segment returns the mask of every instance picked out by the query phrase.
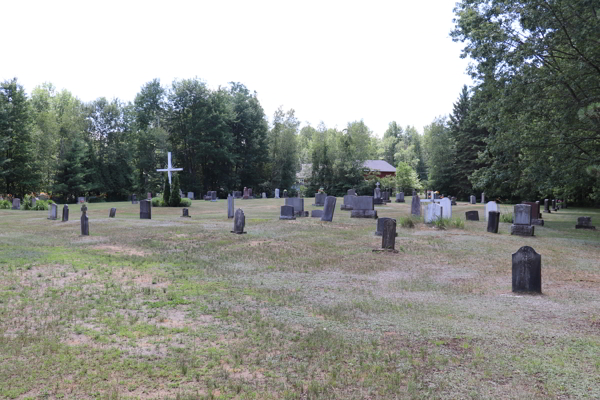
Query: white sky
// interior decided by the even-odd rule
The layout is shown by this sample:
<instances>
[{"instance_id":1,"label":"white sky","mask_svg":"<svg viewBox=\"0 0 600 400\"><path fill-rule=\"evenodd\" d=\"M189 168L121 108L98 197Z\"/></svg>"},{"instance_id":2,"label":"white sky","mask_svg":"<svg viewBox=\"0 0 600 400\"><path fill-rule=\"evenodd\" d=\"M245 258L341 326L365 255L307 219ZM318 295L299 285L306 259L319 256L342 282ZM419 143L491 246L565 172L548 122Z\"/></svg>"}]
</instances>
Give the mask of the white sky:
<instances>
[{"instance_id":1,"label":"white sky","mask_svg":"<svg viewBox=\"0 0 600 400\"><path fill-rule=\"evenodd\" d=\"M335 1L266 1L256 0L234 1L54 1L28 1L4 0L0 6L1 22L0 81L17 77L29 95L35 86L47 82L68 90L83 101L91 101L101 96L131 101L146 82L158 77L164 87L176 79L198 77L214 88L234 80L255 91L269 119L280 105L286 110L293 108L299 121L316 126L322 121L329 127L344 128L348 122L362 119L379 137L393 120L404 126L413 125L420 131L437 116L449 114L463 84L471 85L471 80L466 73L467 61L459 58L462 45L449 39L455 0Z\"/></svg>"}]
</instances>

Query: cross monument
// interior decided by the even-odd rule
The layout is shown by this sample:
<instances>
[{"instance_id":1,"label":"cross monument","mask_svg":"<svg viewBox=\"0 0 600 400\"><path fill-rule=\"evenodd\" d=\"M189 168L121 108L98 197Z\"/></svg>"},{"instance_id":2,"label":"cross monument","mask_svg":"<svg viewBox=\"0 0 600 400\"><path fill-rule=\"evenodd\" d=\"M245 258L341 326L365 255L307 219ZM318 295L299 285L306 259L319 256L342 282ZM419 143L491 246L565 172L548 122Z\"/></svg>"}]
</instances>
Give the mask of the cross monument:
<instances>
[{"instance_id":1,"label":"cross monument","mask_svg":"<svg viewBox=\"0 0 600 400\"><path fill-rule=\"evenodd\" d=\"M184 169L182 168L173 168L171 160L171 152L168 152L168 168L164 169L157 169L157 171L162 172L168 172L169 184L171 185L172 176L172 172L175 171L181 171Z\"/></svg>"}]
</instances>

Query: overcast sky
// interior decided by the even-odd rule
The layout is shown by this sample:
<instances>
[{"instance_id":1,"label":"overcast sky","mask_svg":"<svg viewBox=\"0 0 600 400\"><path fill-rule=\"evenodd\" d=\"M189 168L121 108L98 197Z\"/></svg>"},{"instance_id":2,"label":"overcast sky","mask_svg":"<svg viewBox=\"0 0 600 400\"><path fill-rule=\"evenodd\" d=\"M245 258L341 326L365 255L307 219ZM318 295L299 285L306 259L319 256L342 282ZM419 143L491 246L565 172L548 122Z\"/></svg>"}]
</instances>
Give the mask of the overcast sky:
<instances>
[{"instance_id":1,"label":"overcast sky","mask_svg":"<svg viewBox=\"0 0 600 400\"><path fill-rule=\"evenodd\" d=\"M163 1L154 3L150 1L7 1L2 2L0 76L2 81L17 77L29 95L34 87L44 82L51 82L59 89L66 89L85 102L104 97L132 101L145 83L157 77L165 87L176 79L198 77L214 88L232 81L241 82L257 95L269 119L279 106L295 109L298 120L316 126L322 121L329 127L344 128L348 122L362 119L374 133L381 136L391 121L414 126L420 131L437 116L449 114L462 86L472 82L466 73L467 61L459 58L462 44L452 42L450 36L455 0L335 1Z\"/></svg>"}]
</instances>

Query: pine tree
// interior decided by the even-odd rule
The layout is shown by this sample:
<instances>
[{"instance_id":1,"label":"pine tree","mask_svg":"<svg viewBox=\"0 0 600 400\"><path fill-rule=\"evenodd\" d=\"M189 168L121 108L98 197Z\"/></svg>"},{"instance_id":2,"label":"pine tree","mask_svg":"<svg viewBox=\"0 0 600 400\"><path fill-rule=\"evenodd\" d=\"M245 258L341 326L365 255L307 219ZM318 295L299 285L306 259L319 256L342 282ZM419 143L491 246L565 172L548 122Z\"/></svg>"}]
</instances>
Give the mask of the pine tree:
<instances>
[{"instance_id":1,"label":"pine tree","mask_svg":"<svg viewBox=\"0 0 600 400\"><path fill-rule=\"evenodd\" d=\"M172 192L170 197L169 204L172 207L176 207L180 206L181 200L180 193L179 195L180 190L180 186L179 179L178 175L175 175L173 179L173 185Z\"/></svg>"},{"instance_id":2,"label":"pine tree","mask_svg":"<svg viewBox=\"0 0 600 400\"><path fill-rule=\"evenodd\" d=\"M166 174L165 175L165 179L163 196L163 200L164 204L168 206L170 204L170 200L171 192L170 185L168 177L168 173Z\"/></svg>"},{"instance_id":3,"label":"pine tree","mask_svg":"<svg viewBox=\"0 0 600 400\"><path fill-rule=\"evenodd\" d=\"M60 165L57 173L55 177L55 182L53 186L53 191L58 194L64 197L65 202L76 199L76 197L84 194L88 189L86 182L86 178L88 171L84 166L83 161L87 158L85 145L80 140L74 139L64 159L60 161Z\"/></svg>"}]
</instances>

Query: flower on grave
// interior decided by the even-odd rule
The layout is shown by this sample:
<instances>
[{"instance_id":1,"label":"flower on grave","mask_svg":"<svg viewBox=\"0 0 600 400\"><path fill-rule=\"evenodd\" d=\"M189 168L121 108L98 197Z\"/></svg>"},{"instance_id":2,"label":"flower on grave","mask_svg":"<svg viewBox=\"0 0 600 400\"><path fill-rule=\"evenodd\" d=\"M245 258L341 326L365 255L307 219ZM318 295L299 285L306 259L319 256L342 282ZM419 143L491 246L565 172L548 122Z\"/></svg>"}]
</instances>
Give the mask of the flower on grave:
<instances>
[{"instance_id":1,"label":"flower on grave","mask_svg":"<svg viewBox=\"0 0 600 400\"><path fill-rule=\"evenodd\" d=\"M322 187L318 189L318 193L324 193L324 188Z\"/></svg>"}]
</instances>

